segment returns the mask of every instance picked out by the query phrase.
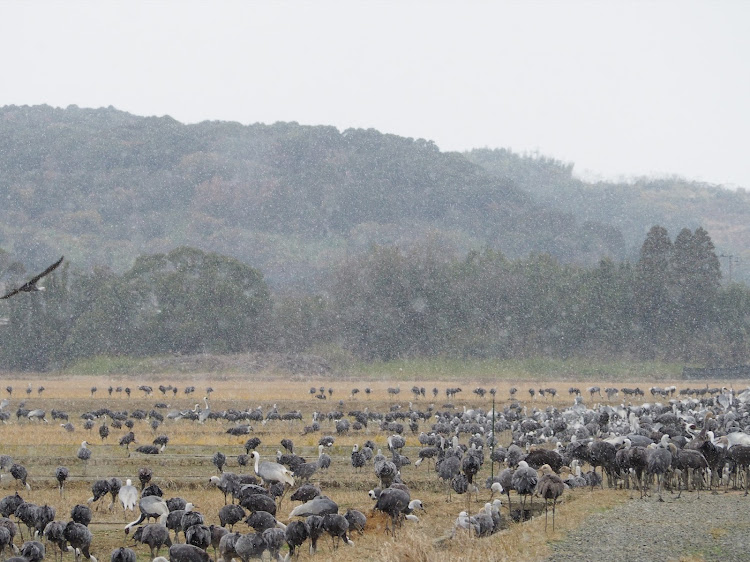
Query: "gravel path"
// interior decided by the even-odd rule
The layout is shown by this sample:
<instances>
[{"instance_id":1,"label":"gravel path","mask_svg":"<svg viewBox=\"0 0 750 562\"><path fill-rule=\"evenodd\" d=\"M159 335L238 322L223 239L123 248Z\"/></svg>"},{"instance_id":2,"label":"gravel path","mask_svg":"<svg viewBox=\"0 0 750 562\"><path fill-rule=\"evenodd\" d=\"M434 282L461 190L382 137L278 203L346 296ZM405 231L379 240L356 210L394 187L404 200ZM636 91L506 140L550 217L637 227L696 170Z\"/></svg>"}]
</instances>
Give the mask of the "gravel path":
<instances>
[{"instance_id":1,"label":"gravel path","mask_svg":"<svg viewBox=\"0 0 750 562\"><path fill-rule=\"evenodd\" d=\"M635 499L606 512L589 517L579 528L571 532L562 540L551 545L552 554L547 560L557 562L573 561L577 562L605 560L609 562L660 561L674 560L739 561L750 561L750 498L738 493L712 495L707 492L698 496L694 493L683 493L680 499L665 492L663 504L653 497L643 500Z\"/></svg>"}]
</instances>

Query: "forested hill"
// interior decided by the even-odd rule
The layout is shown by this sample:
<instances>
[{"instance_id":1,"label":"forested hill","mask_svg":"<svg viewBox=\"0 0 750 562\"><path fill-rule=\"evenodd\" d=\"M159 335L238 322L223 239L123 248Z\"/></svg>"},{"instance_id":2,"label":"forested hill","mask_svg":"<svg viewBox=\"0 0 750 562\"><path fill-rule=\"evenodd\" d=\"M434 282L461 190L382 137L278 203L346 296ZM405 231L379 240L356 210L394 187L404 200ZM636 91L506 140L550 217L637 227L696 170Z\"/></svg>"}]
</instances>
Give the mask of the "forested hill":
<instances>
[{"instance_id":1,"label":"forested hill","mask_svg":"<svg viewBox=\"0 0 750 562\"><path fill-rule=\"evenodd\" d=\"M644 233L653 225L660 225L675 234L685 227L694 229L700 225L709 232L717 248L717 253L733 256L735 278L750 282L750 270L741 264L750 262L750 195L745 189L731 190L719 186L685 180L680 178L640 179L631 183L586 183L574 177L572 164L537 155L520 155L504 149L476 149L465 154L467 158L496 177L512 181L516 187L534 195L540 204L574 216L579 223L600 222L616 227L621 233L628 248L638 248ZM728 270L726 259L722 259L722 265Z\"/></svg>"},{"instance_id":2,"label":"forested hill","mask_svg":"<svg viewBox=\"0 0 750 562\"><path fill-rule=\"evenodd\" d=\"M39 267L63 253L79 268L106 265L119 272L130 267L137 256L188 246L230 255L261 270L276 288L315 289L334 264L375 244L397 244L403 248L425 243L462 254L470 249L491 247L512 258L546 252L566 263L594 264L604 255L617 260L634 256L649 227L658 223L676 233L681 227L705 226L721 251L746 247L748 196L681 182L628 186L582 184L556 163L510 155L513 170L503 170L501 152L443 153L432 142L362 130L280 123L271 125L216 122L185 125L170 118L141 118L112 108L98 109L5 106L0 111L0 246L29 267ZM702 200L703 206L687 205L683 197Z\"/></svg>"}]
</instances>

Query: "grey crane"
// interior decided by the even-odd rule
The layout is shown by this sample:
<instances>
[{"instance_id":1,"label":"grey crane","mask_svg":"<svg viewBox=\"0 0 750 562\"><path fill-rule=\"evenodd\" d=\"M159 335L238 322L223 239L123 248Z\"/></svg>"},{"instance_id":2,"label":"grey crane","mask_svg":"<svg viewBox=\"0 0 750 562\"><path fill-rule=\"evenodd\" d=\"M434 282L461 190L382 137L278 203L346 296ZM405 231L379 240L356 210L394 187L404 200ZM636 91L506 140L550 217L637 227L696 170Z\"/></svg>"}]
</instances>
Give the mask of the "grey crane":
<instances>
[{"instance_id":1,"label":"grey crane","mask_svg":"<svg viewBox=\"0 0 750 562\"><path fill-rule=\"evenodd\" d=\"M49 421L46 418L46 414L45 410L41 409L34 409L29 411L26 415L29 420L37 420L37 421L41 420L46 423Z\"/></svg>"},{"instance_id":2,"label":"grey crane","mask_svg":"<svg viewBox=\"0 0 750 562\"><path fill-rule=\"evenodd\" d=\"M260 457L257 451L253 451L252 454L255 463L254 468L255 472L263 481L267 485L276 482L280 482L294 487L294 479L291 471L279 463L268 461L260 462Z\"/></svg>"},{"instance_id":3,"label":"grey crane","mask_svg":"<svg viewBox=\"0 0 750 562\"><path fill-rule=\"evenodd\" d=\"M141 499L139 503L139 507L141 514L140 518L126 525L125 532L127 535L132 527L139 524L148 518L152 517L157 518L160 524L165 524L169 511L165 501L157 496L146 496Z\"/></svg>"},{"instance_id":4,"label":"grey crane","mask_svg":"<svg viewBox=\"0 0 750 562\"><path fill-rule=\"evenodd\" d=\"M322 495L296 507L289 513L288 519L299 516L306 517L312 515L325 515L331 513L338 513L338 504L326 496Z\"/></svg>"}]
</instances>

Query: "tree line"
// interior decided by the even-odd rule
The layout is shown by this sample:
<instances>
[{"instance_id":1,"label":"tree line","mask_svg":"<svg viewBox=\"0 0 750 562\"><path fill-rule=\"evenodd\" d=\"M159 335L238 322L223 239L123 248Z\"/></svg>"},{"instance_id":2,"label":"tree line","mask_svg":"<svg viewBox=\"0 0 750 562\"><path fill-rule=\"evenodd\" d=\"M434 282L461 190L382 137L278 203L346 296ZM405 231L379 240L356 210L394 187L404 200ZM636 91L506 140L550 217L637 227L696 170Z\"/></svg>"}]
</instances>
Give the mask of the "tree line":
<instances>
[{"instance_id":1,"label":"tree line","mask_svg":"<svg viewBox=\"0 0 750 562\"><path fill-rule=\"evenodd\" d=\"M722 285L719 263L710 237L704 229L682 229L673 241L665 228L655 226L647 233L636 262L603 260L595 267L561 263L546 253L513 260L490 248L460 256L446 254L442 247L426 243L403 250L395 246L377 246L344 262L332 271L326 292L318 295L274 296L259 270L229 257L184 246L165 254L143 255L122 275L103 268L83 273L65 265L48 278L46 292L9 298L0 313L7 318L0 341L0 369L43 370L65 366L79 359L103 355L149 356L174 353L232 353L263 350L302 351L314 348L343 349L364 360L444 356L469 358L594 357L601 359L657 359L714 365L739 364L748 361L750 290L743 284ZM22 281L25 272L20 264L8 264L11 280Z\"/></svg>"}]
</instances>

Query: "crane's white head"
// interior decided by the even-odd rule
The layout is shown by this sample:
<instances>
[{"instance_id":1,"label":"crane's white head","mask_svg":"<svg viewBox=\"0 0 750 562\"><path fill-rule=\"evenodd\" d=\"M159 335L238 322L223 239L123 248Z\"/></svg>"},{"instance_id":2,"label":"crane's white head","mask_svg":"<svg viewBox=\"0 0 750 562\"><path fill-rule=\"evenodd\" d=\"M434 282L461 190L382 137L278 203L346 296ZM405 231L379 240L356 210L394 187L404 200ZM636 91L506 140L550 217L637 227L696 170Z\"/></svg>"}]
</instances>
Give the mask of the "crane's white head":
<instances>
[{"instance_id":1,"label":"crane's white head","mask_svg":"<svg viewBox=\"0 0 750 562\"><path fill-rule=\"evenodd\" d=\"M426 512L426 511L423 504L421 500L417 499L410 501L409 506L409 508L413 511L417 510L418 509Z\"/></svg>"}]
</instances>

